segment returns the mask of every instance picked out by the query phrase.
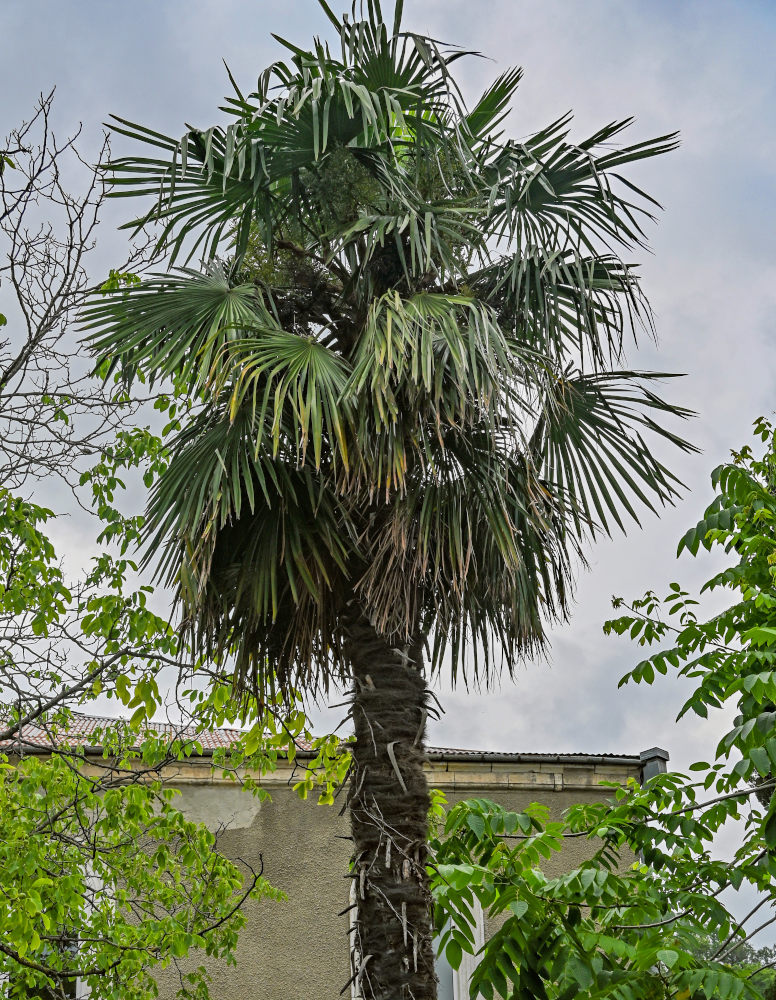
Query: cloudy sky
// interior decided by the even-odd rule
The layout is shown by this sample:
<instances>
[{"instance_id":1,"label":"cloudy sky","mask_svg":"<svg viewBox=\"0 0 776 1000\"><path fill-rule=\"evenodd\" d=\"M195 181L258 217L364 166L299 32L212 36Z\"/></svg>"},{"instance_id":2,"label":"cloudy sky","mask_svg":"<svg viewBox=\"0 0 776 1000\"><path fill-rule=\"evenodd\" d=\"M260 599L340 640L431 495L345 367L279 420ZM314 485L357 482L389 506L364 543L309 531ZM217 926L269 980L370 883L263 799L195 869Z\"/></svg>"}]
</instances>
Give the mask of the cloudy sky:
<instances>
[{"instance_id":1,"label":"cloudy sky","mask_svg":"<svg viewBox=\"0 0 776 1000\"><path fill-rule=\"evenodd\" d=\"M776 112L776 5L770 0L532 0L495 0L477 4L460 0L406 0L406 22L413 28L486 54L461 68L463 87L472 97L508 65L519 64L526 71L508 127L515 137L529 133L571 109L575 114L575 135L580 138L613 119L635 116L634 140L681 129L682 149L632 173L666 208L652 235L653 255L643 257L644 284L656 311L659 342L631 352L632 366L687 374L667 389L674 399L700 414L686 432L704 451L691 459L667 455L689 488L683 502L658 517L645 514L641 527L598 545L590 554L591 570L580 576L574 620L554 633L550 662L528 664L491 693L439 691L447 712L431 733L435 744L510 750L633 752L658 744L668 748L678 766L702 755L711 735L695 723L673 725L682 690L668 679L655 690L617 690L617 678L639 658L637 647L601 635L612 593L631 597L676 579L693 586L710 575L712 561L675 560L676 541L709 502L709 471L748 438L754 417L774 410L776 369L775 304ZM178 136L187 122L204 127L219 119L217 108L228 88L223 59L244 89L280 51L270 32L304 43L315 33L326 34L327 23L313 0L185 0L5 0L1 5L0 134L28 115L39 93L57 85L56 120L62 133L83 121L85 153L97 150L102 124L111 112ZM100 255L102 274L121 259L120 213L113 204L104 219ZM59 547L72 556L84 546L74 520L60 530Z\"/></svg>"}]
</instances>

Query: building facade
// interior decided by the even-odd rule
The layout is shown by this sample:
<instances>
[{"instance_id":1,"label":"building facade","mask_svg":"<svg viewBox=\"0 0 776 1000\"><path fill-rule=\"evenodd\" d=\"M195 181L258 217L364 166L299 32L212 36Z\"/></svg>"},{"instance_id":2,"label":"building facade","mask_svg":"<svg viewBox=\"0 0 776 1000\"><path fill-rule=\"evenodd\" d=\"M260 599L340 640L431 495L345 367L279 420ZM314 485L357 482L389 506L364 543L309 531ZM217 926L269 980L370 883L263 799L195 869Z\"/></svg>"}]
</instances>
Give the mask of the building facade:
<instances>
[{"instance_id":1,"label":"building facade","mask_svg":"<svg viewBox=\"0 0 776 1000\"><path fill-rule=\"evenodd\" d=\"M287 902L251 901L246 908L247 922L239 942L236 967L207 963L213 978L211 996L235 1000L336 1000L350 976L349 919L350 892L348 822L340 806L318 806L313 800L301 801L291 787L292 768L282 767L261 780L272 799L263 802L212 770L207 755L178 766L167 778L181 793L180 805L191 819L202 822L218 834L220 850L233 859L241 859L262 872L272 885L286 892ZM509 809L520 810L536 800L548 806L554 818L577 802L604 798L610 793L599 784L604 781L624 782L665 769L666 752L656 748L638 755L495 753L438 749L429 753L428 775L430 785L444 791L450 804L468 797L491 798ZM471 964L466 961L457 973L440 962L440 1000L468 1000L468 976ZM578 865L589 848L584 839L574 839L552 863L556 872ZM171 996L178 974L168 969L160 975L160 996ZM489 929L485 924L478 930L486 937Z\"/></svg>"}]
</instances>

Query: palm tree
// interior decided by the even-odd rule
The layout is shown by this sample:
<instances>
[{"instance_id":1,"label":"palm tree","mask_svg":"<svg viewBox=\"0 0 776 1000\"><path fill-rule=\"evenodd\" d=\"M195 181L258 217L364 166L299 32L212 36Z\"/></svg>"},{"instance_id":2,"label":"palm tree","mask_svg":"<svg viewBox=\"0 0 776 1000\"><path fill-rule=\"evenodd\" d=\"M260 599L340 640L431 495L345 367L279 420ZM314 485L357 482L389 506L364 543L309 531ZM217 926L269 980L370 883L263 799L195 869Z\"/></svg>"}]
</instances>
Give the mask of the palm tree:
<instances>
[{"instance_id":1,"label":"palm tree","mask_svg":"<svg viewBox=\"0 0 776 1000\"><path fill-rule=\"evenodd\" d=\"M429 796L423 769L429 676L443 669L462 682L483 682L545 646L547 625L567 614L575 567L592 536L673 498L679 483L644 443L646 431L689 449L664 426L664 418L688 413L661 400L652 387L656 375L624 369L624 338L652 321L629 256L645 244L643 227L657 203L617 172L625 165L675 148L674 135L628 145L614 144L629 122L610 123L583 142L571 144L567 116L521 142L505 138L501 128L521 73L510 69L468 110L450 70L463 53L402 29L400 2L388 27L375 0L342 21L320 0L341 45L337 53L318 39L307 52L279 38L292 55L263 72L254 93L228 97L229 125L188 130L180 141L118 118L114 130L143 144L146 153L111 162L113 195L153 198L153 206L131 225L159 224L170 267L134 288L94 302L85 316L94 349L111 370L172 384L194 404L148 504L147 544L179 596L184 629L197 651L233 673L234 690L262 698L294 688L316 697L334 684L350 688L355 739L349 788L356 904L355 983L363 996L377 1000L436 998L425 847ZM199 268L175 265L183 253L205 260Z\"/></svg>"}]
</instances>

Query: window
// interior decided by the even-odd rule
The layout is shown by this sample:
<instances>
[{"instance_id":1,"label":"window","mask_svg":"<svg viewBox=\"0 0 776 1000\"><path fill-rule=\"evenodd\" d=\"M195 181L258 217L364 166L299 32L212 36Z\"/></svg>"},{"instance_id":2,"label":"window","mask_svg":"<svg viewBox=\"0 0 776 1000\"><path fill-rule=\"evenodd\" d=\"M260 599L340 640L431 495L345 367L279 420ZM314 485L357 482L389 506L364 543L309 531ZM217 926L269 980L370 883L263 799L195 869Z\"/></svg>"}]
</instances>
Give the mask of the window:
<instances>
[{"instance_id":1,"label":"window","mask_svg":"<svg viewBox=\"0 0 776 1000\"><path fill-rule=\"evenodd\" d=\"M475 899L472 908L475 919L474 933L475 945L475 955L464 953L459 970L454 970L443 954L437 954L435 961L435 967L439 981L438 994L438 1000L469 1000L469 989L472 975L478 963L477 953L484 944L484 919L482 909L479 901Z\"/></svg>"}]
</instances>

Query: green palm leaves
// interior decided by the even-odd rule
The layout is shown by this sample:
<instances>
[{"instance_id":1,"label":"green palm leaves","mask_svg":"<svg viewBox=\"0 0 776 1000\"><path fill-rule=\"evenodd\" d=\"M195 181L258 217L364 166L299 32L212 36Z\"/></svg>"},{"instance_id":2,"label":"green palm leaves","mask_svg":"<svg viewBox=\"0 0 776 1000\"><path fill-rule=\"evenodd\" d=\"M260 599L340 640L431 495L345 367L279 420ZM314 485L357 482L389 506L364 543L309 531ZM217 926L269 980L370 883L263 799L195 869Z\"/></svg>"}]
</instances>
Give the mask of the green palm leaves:
<instances>
[{"instance_id":1,"label":"green palm leaves","mask_svg":"<svg viewBox=\"0 0 776 1000\"><path fill-rule=\"evenodd\" d=\"M225 232L235 232L238 249L246 249L251 226L259 226L268 245L279 221L304 223L304 193L294 181L297 174L321 161L329 151L344 147L401 156L403 146L421 142L429 147L449 139L441 121L448 115L451 91L448 64L462 53L443 54L432 41L412 34L389 33L379 17L375 21L337 22L342 54L337 58L319 42L308 52L278 38L292 52L293 64L275 63L259 76L257 90L245 97L237 89L224 108L237 118L230 126L188 130L179 141L116 117L113 130L162 152L162 156L126 157L109 164L117 196L154 195L153 208L128 226L140 226L151 220L163 223L159 242L177 256L187 238L193 238L190 254L199 249L212 258Z\"/></svg>"},{"instance_id":2,"label":"green palm leaves","mask_svg":"<svg viewBox=\"0 0 776 1000\"><path fill-rule=\"evenodd\" d=\"M655 202L618 173L628 163L673 149L674 136L613 148L627 122L611 124L582 143L569 142L567 118L518 144L500 133L521 74L505 72L468 111L450 73L461 52L401 30L399 5L391 32L373 0L365 18L340 21L323 5L340 38L336 55L320 41L307 51L285 42L292 60L268 68L254 93L228 98L231 125L187 132L180 141L120 120L116 129L152 154L125 156L109 164L115 196L152 196L152 205L133 225L158 222L159 250L171 255L205 253L206 265L149 276L137 289L94 301L83 317L97 355L130 380L138 374L170 384L192 404L190 421L173 443L170 469L155 487L149 510L149 549L180 589L186 623L205 653L237 656L237 684L304 683L312 687L348 673L341 655L343 615L355 603L376 629L400 644L418 633L429 638L434 668L452 651L453 666L486 678L504 655L509 664L544 643L546 623L567 608L572 571L588 536L675 497L677 481L649 450L646 433L689 447L664 426L665 418L688 415L655 395L652 376L623 367L623 337L652 320L633 268L620 254L641 246Z\"/></svg>"}]
</instances>

